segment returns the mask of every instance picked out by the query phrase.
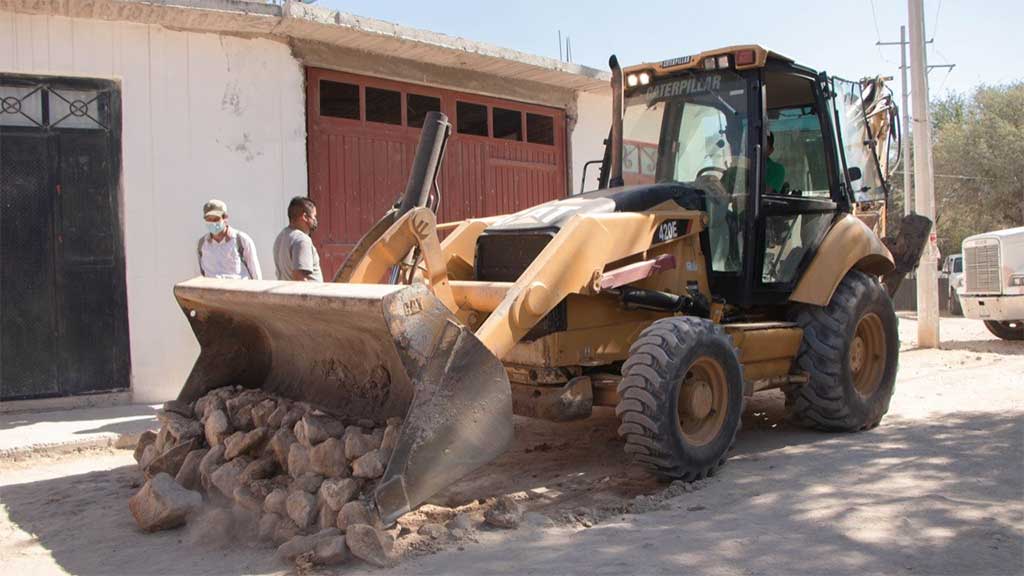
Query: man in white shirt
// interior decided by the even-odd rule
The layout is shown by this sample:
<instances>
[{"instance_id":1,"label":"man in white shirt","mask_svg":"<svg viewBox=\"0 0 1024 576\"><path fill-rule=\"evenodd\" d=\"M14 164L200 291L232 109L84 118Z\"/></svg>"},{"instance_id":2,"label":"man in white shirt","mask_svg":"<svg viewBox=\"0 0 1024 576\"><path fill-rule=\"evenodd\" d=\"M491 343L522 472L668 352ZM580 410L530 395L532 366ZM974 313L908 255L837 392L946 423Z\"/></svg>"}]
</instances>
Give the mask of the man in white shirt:
<instances>
[{"instance_id":1,"label":"man in white shirt","mask_svg":"<svg viewBox=\"0 0 1024 576\"><path fill-rule=\"evenodd\" d=\"M281 280L323 282L319 256L311 236L318 226L316 205L310 198L300 196L292 199L288 207L289 225L280 232L274 243L274 256L277 279Z\"/></svg>"},{"instance_id":2,"label":"man in white shirt","mask_svg":"<svg viewBox=\"0 0 1024 576\"><path fill-rule=\"evenodd\" d=\"M207 232L199 239L197 251L201 275L208 277L239 279L263 279L254 243L250 236L228 225L227 205L220 200L212 199L203 206L203 213Z\"/></svg>"}]
</instances>

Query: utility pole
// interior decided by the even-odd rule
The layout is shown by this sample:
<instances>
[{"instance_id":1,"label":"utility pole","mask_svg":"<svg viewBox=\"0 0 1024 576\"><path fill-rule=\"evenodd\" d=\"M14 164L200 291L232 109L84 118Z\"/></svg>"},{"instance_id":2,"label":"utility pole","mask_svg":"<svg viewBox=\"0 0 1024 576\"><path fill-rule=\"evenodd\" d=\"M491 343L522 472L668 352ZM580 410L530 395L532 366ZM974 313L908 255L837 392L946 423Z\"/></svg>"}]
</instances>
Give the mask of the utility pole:
<instances>
[{"instance_id":1,"label":"utility pole","mask_svg":"<svg viewBox=\"0 0 1024 576\"><path fill-rule=\"evenodd\" d=\"M906 26L900 25L900 42L876 42L876 46L886 46L899 45L901 52L901 62L900 66L901 74L901 124L904 131L909 133L910 127L909 84L908 80L907 49ZM905 133L901 139L902 149L902 168L904 180L904 215L908 215L913 211L914 201L912 186L912 164L910 140ZM929 72L934 68L953 68L956 64L942 64L940 65L928 65L925 69ZM930 44L934 40L928 40L925 44Z\"/></svg>"},{"instance_id":2,"label":"utility pole","mask_svg":"<svg viewBox=\"0 0 1024 576\"><path fill-rule=\"evenodd\" d=\"M908 0L908 21L910 28L910 47L913 105L914 172L916 212L930 219L933 225L917 270L918 347L937 348L940 342L939 329L937 270L933 175L930 116L928 106L927 66L925 49L923 0Z\"/></svg>"}]
</instances>

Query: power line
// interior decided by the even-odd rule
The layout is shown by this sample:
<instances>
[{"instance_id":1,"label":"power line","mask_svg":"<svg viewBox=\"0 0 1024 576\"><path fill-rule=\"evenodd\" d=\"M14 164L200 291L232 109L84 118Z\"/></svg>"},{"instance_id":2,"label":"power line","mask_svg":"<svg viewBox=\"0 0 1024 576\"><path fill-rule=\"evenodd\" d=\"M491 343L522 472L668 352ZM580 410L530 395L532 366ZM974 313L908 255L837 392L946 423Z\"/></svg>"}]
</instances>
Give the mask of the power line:
<instances>
[{"instance_id":1,"label":"power line","mask_svg":"<svg viewBox=\"0 0 1024 576\"><path fill-rule=\"evenodd\" d=\"M939 0L934 19L933 24L931 31L931 38L935 37L937 29L937 25L942 6L942 0Z\"/></svg>"},{"instance_id":2,"label":"power line","mask_svg":"<svg viewBox=\"0 0 1024 576\"><path fill-rule=\"evenodd\" d=\"M880 37L880 33L874 0L869 0L871 8L875 31L876 31L876 45L878 52L880 58L887 63L893 64L895 63L885 57L881 49L882 43Z\"/></svg>"}]
</instances>

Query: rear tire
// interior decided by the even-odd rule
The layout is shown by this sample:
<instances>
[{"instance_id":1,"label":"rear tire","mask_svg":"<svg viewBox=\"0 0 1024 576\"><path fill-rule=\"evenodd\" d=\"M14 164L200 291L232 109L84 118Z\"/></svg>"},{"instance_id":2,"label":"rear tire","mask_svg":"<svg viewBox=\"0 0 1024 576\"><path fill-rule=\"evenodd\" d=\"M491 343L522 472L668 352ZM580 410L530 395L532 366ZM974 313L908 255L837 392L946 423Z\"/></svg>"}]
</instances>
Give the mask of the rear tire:
<instances>
[{"instance_id":1,"label":"rear tire","mask_svg":"<svg viewBox=\"0 0 1024 576\"><path fill-rule=\"evenodd\" d=\"M622 369L623 377L618 387L620 401L615 411L620 420L619 434L625 441L625 449L636 462L643 465L662 478L692 481L712 475L725 461L740 426L743 404L743 378L738 353L731 339L721 327L707 320L693 317L672 317L656 321L644 331L630 349L630 355Z\"/></svg>"},{"instance_id":2,"label":"rear tire","mask_svg":"<svg viewBox=\"0 0 1024 576\"><path fill-rule=\"evenodd\" d=\"M955 316L962 316L963 314L962 307L957 293L955 290L951 290L949 300L949 304L948 308L951 314Z\"/></svg>"},{"instance_id":3,"label":"rear tire","mask_svg":"<svg viewBox=\"0 0 1024 576\"><path fill-rule=\"evenodd\" d=\"M858 271L850 271L840 283L827 307L800 305L793 310L793 318L805 331L796 362L798 368L810 375L809 383L786 390L786 408L788 420L800 426L829 431L856 431L876 427L888 409L895 383L899 349L897 320L891 300L877 280Z\"/></svg>"},{"instance_id":4,"label":"rear tire","mask_svg":"<svg viewBox=\"0 0 1024 576\"><path fill-rule=\"evenodd\" d=\"M1011 340L1015 341L1024 340L1024 321L992 321L986 320L984 323L987 329L994 335L1003 340Z\"/></svg>"}]
</instances>

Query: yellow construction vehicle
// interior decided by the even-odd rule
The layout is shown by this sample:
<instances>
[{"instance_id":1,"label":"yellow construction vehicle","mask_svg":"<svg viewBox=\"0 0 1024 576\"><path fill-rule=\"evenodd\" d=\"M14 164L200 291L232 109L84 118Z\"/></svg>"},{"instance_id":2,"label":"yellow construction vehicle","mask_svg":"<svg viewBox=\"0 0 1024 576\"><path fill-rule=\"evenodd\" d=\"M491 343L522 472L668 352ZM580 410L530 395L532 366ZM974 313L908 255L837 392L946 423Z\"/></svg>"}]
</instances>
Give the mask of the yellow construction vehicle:
<instances>
[{"instance_id":1,"label":"yellow construction vehicle","mask_svg":"<svg viewBox=\"0 0 1024 576\"><path fill-rule=\"evenodd\" d=\"M833 431L858 431L876 426L887 411L894 386L899 351L896 315L879 276L895 272L894 257L872 229L853 214L858 202L883 199L890 138L874 115L882 91L828 77L757 46L738 46L621 70L612 57L613 119L598 190L543 204L516 214L437 225L434 182L450 127L442 114L427 118L406 194L363 238L331 284L192 279L174 289L202 347L201 354L178 400L184 404L223 384L240 384L307 401L343 418L405 417L401 437L374 495L378 512L388 524L452 482L501 454L512 438L512 413L557 421L588 418L595 406L615 407L627 454L662 478L692 480L711 475L724 463L739 426L744 399L761 390L783 388L789 417L800 424ZM905 241L896 244L920 253L920 245Z\"/></svg>"}]
</instances>

